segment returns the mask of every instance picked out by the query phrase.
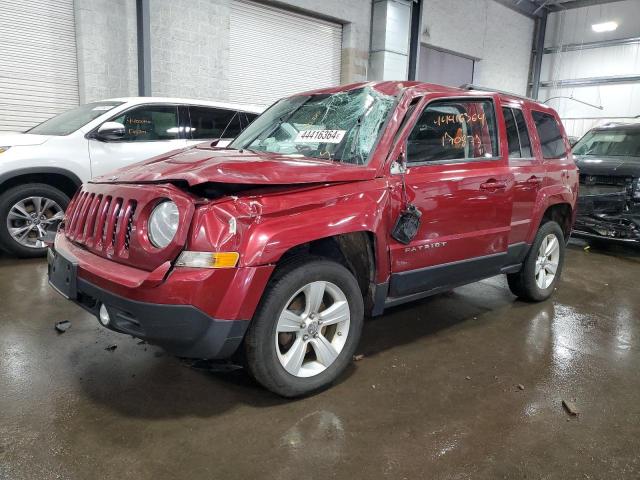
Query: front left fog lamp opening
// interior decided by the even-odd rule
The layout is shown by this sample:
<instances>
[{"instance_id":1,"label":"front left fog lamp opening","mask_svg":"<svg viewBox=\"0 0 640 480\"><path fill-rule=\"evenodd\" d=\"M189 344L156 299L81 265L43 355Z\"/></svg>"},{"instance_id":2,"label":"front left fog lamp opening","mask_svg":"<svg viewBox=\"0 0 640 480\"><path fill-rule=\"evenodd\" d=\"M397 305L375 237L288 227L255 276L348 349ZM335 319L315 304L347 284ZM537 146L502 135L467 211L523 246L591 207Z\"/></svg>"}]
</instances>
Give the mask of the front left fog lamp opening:
<instances>
[{"instance_id":1,"label":"front left fog lamp opening","mask_svg":"<svg viewBox=\"0 0 640 480\"><path fill-rule=\"evenodd\" d=\"M233 268L237 265L239 258L239 254L236 252L207 252L183 251L177 260L175 266L180 267L209 268Z\"/></svg>"},{"instance_id":2,"label":"front left fog lamp opening","mask_svg":"<svg viewBox=\"0 0 640 480\"><path fill-rule=\"evenodd\" d=\"M109 325L110 321L110 316L108 311L105 305L101 304L99 311L98 318L101 324L105 327Z\"/></svg>"}]
</instances>

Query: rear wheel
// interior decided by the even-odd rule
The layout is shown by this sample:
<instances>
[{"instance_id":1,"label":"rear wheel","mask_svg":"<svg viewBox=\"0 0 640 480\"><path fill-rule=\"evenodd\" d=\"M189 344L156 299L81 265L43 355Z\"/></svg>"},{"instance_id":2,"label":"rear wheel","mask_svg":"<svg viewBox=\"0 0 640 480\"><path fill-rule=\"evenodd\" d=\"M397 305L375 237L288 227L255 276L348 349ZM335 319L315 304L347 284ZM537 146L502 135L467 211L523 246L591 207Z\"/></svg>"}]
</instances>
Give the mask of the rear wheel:
<instances>
[{"instance_id":1,"label":"rear wheel","mask_svg":"<svg viewBox=\"0 0 640 480\"><path fill-rule=\"evenodd\" d=\"M533 301L543 301L550 297L560 277L565 253L565 244L562 230L556 222L550 221L540 227L529 252L519 272L507 275L508 282L511 292L524 300Z\"/></svg>"},{"instance_id":2,"label":"rear wheel","mask_svg":"<svg viewBox=\"0 0 640 480\"><path fill-rule=\"evenodd\" d=\"M64 214L66 208L69 202L67 195L55 188L45 184L29 184L13 187L0 195L0 245L8 252L20 257L34 257L43 256L46 251L46 246L41 239L48 231L55 231Z\"/></svg>"},{"instance_id":3,"label":"rear wheel","mask_svg":"<svg viewBox=\"0 0 640 480\"><path fill-rule=\"evenodd\" d=\"M363 321L363 300L357 281L350 271L338 263L321 259L297 261L283 267L276 275L267 289L245 339L245 350L248 369L257 381L275 393L287 397L304 395L326 388L334 382L350 362L359 340Z\"/></svg>"}]
</instances>

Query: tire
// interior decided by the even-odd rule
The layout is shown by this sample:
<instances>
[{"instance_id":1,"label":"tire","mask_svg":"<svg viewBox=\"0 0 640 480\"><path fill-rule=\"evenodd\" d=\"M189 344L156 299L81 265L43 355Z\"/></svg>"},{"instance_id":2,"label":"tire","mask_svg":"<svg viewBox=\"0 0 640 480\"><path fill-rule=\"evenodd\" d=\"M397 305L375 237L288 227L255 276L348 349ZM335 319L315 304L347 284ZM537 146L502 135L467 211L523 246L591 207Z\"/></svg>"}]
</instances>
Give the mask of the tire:
<instances>
[{"instance_id":1,"label":"tire","mask_svg":"<svg viewBox=\"0 0 640 480\"><path fill-rule=\"evenodd\" d=\"M565 245L564 236L561 228L556 222L548 221L539 228L532 245L519 272L507 275L509 288L513 294L524 300L537 302L549 299L561 275L565 253ZM557 250L553 250L553 254L547 256L543 267L539 268L540 273L536 272L538 265L540 249L544 241L548 241L553 235L557 244ZM550 282L548 276L555 265L555 272ZM544 278L541 285L541 278Z\"/></svg>"},{"instance_id":2,"label":"tire","mask_svg":"<svg viewBox=\"0 0 640 480\"><path fill-rule=\"evenodd\" d=\"M46 252L46 246L36 238L45 231L56 228L70 200L65 193L49 185L37 183L14 186L0 195L0 245L8 253L23 258L28 258L44 256ZM41 214L37 219L32 217L37 213L37 205L42 209ZM24 234L24 238L21 243L20 236ZM9 228L13 228L14 235L10 232Z\"/></svg>"},{"instance_id":3,"label":"tire","mask_svg":"<svg viewBox=\"0 0 640 480\"><path fill-rule=\"evenodd\" d=\"M246 365L251 375L262 385L276 394L286 397L294 397L311 394L329 387L351 362L361 334L364 313L363 298L356 279L348 269L335 262L315 257L294 259L280 268L269 283L247 333L244 344ZM341 322L329 324L333 312L333 320L343 318ZM306 315L306 311L320 313L316 316ZM295 359L301 356L300 365L297 369ZM318 308L313 308L315 298L322 298L316 302ZM317 295L322 287L323 296Z\"/></svg>"}]
</instances>

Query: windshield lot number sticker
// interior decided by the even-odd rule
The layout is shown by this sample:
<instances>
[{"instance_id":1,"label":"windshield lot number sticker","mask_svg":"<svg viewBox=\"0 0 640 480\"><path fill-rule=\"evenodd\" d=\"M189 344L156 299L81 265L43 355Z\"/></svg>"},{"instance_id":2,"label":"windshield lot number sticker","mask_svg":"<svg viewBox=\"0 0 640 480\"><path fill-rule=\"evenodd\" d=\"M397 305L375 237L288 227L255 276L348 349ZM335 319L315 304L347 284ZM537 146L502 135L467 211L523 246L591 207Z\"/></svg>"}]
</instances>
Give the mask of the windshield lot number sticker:
<instances>
[{"instance_id":1,"label":"windshield lot number sticker","mask_svg":"<svg viewBox=\"0 0 640 480\"><path fill-rule=\"evenodd\" d=\"M345 130L303 130L298 133L294 141L296 143L333 143L337 144L341 142L346 132Z\"/></svg>"}]
</instances>

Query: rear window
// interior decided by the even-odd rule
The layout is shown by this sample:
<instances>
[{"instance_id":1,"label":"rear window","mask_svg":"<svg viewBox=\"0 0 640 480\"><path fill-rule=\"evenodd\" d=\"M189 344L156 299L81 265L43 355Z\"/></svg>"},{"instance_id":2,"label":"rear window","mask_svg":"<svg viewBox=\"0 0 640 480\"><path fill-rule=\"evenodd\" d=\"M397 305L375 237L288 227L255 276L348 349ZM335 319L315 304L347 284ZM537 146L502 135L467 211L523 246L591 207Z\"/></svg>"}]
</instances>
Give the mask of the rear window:
<instances>
[{"instance_id":1,"label":"rear window","mask_svg":"<svg viewBox=\"0 0 640 480\"><path fill-rule=\"evenodd\" d=\"M545 159L558 158L566 155L565 146L560 127L554 116L542 112L532 111L532 115L540 140L542 152Z\"/></svg>"}]
</instances>

